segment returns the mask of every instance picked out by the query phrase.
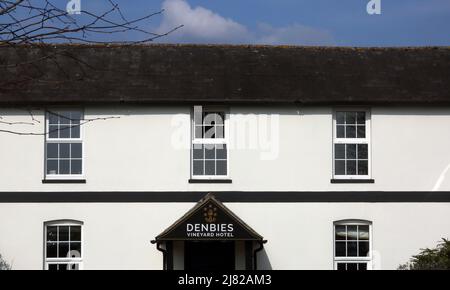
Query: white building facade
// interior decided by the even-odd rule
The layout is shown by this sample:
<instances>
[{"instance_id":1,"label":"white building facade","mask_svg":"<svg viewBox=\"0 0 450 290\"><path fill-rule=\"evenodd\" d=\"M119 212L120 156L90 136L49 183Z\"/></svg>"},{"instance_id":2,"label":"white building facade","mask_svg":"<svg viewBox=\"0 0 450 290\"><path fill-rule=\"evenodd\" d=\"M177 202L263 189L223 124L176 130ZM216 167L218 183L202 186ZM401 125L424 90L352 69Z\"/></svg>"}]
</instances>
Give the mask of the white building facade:
<instances>
[{"instance_id":1,"label":"white building facade","mask_svg":"<svg viewBox=\"0 0 450 290\"><path fill-rule=\"evenodd\" d=\"M435 246L440 239L450 237L450 110L448 93L435 101L421 101L414 97L392 96L392 102L371 98L358 100L351 97L327 102L300 101L235 100L229 98L177 100L131 100L119 95L120 103L110 96L99 101L66 97L3 102L0 111L0 253L13 269L87 269L166 269L185 270L306 269L343 270L396 269L422 248ZM283 54L285 48L270 47L258 48L213 47L193 46L189 50L245 50L266 49L276 54ZM177 54L186 54L185 47L163 46L164 50L175 50ZM288 87L297 100L301 100L302 92ZM218 76L205 70L200 79ZM282 61L268 53L273 65ZM145 74L146 80L151 83L155 75ZM402 81L395 80L396 85L407 90ZM194 79L198 68L190 68ZM339 91L341 84L327 89ZM433 57L424 67L433 66ZM420 97L422 88L413 88ZM441 80L448 80L448 74L442 74ZM129 84L131 98L135 88ZM280 92L272 91L275 100ZM160 50L158 46L144 49Z\"/></svg>"}]
</instances>

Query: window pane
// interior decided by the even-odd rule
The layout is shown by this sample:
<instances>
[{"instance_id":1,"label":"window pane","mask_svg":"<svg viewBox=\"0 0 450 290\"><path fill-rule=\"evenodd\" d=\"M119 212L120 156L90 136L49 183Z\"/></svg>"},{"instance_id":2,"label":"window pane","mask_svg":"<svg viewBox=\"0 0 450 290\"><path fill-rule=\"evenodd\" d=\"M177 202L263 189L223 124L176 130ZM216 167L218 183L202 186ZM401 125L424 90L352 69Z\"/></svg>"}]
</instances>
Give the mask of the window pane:
<instances>
[{"instance_id":1,"label":"window pane","mask_svg":"<svg viewBox=\"0 0 450 290\"><path fill-rule=\"evenodd\" d=\"M67 242L59 242L58 245L58 249L59 251L58 256L59 258L63 258L68 257L69 251L69 243Z\"/></svg>"},{"instance_id":2,"label":"window pane","mask_svg":"<svg viewBox=\"0 0 450 290\"><path fill-rule=\"evenodd\" d=\"M346 242L336 242L335 250L336 252L335 254L337 257L341 257L346 256Z\"/></svg>"},{"instance_id":3,"label":"window pane","mask_svg":"<svg viewBox=\"0 0 450 290\"><path fill-rule=\"evenodd\" d=\"M81 256L81 243L79 242L71 242L70 245L70 257L73 258L80 258Z\"/></svg>"},{"instance_id":4,"label":"window pane","mask_svg":"<svg viewBox=\"0 0 450 290\"><path fill-rule=\"evenodd\" d=\"M56 160L48 160L47 163L47 174L58 174L58 161Z\"/></svg>"},{"instance_id":5,"label":"window pane","mask_svg":"<svg viewBox=\"0 0 450 290\"><path fill-rule=\"evenodd\" d=\"M220 161L220 160L216 162L217 167L216 170L217 170L216 173L218 175L227 175L227 162L225 161Z\"/></svg>"},{"instance_id":6,"label":"window pane","mask_svg":"<svg viewBox=\"0 0 450 290\"><path fill-rule=\"evenodd\" d=\"M346 138L356 138L356 126L346 126Z\"/></svg>"},{"instance_id":7,"label":"window pane","mask_svg":"<svg viewBox=\"0 0 450 290\"><path fill-rule=\"evenodd\" d=\"M343 225L339 225L335 226L335 239L338 240L345 240L346 238L346 227Z\"/></svg>"},{"instance_id":8,"label":"window pane","mask_svg":"<svg viewBox=\"0 0 450 290\"><path fill-rule=\"evenodd\" d=\"M345 175L345 161L341 160L336 160L335 163L335 175Z\"/></svg>"},{"instance_id":9,"label":"window pane","mask_svg":"<svg viewBox=\"0 0 450 290\"><path fill-rule=\"evenodd\" d=\"M363 256L364 257L368 255L369 251L369 243L368 241L366 242L359 242L359 256Z\"/></svg>"},{"instance_id":10,"label":"window pane","mask_svg":"<svg viewBox=\"0 0 450 290\"><path fill-rule=\"evenodd\" d=\"M204 169L203 167L204 161L193 161L193 175L204 175Z\"/></svg>"},{"instance_id":11,"label":"window pane","mask_svg":"<svg viewBox=\"0 0 450 290\"><path fill-rule=\"evenodd\" d=\"M345 113L343 112L336 112L336 123L339 124L344 124L345 122Z\"/></svg>"},{"instance_id":12,"label":"window pane","mask_svg":"<svg viewBox=\"0 0 450 290\"><path fill-rule=\"evenodd\" d=\"M82 115L80 111L73 111L70 113L70 117L71 119L73 124L79 124L81 119L82 119Z\"/></svg>"},{"instance_id":13,"label":"window pane","mask_svg":"<svg viewBox=\"0 0 450 290\"><path fill-rule=\"evenodd\" d=\"M358 265L358 269L359 271L366 270L367 270L367 263L359 263Z\"/></svg>"},{"instance_id":14,"label":"window pane","mask_svg":"<svg viewBox=\"0 0 450 290\"><path fill-rule=\"evenodd\" d=\"M57 129L60 128L56 125L57 126L51 125L50 124L48 134L49 138L58 138L58 134L59 130Z\"/></svg>"},{"instance_id":15,"label":"window pane","mask_svg":"<svg viewBox=\"0 0 450 290\"><path fill-rule=\"evenodd\" d=\"M347 170L346 174L349 175L356 175L356 161L354 160L348 160L347 162L346 160L347 166L346 168Z\"/></svg>"},{"instance_id":16,"label":"window pane","mask_svg":"<svg viewBox=\"0 0 450 290\"><path fill-rule=\"evenodd\" d=\"M346 112L346 124L356 124L356 112Z\"/></svg>"},{"instance_id":17,"label":"window pane","mask_svg":"<svg viewBox=\"0 0 450 290\"><path fill-rule=\"evenodd\" d=\"M345 159L345 144L335 144L335 159Z\"/></svg>"},{"instance_id":18,"label":"window pane","mask_svg":"<svg viewBox=\"0 0 450 290\"><path fill-rule=\"evenodd\" d=\"M80 143L72 143L71 146L71 158L82 158L82 144Z\"/></svg>"},{"instance_id":19,"label":"window pane","mask_svg":"<svg viewBox=\"0 0 450 290\"><path fill-rule=\"evenodd\" d=\"M81 227L79 226L70 226L70 240L73 241L81 241Z\"/></svg>"},{"instance_id":20,"label":"window pane","mask_svg":"<svg viewBox=\"0 0 450 290\"><path fill-rule=\"evenodd\" d=\"M204 126L204 137L202 138L216 138L215 135L215 127L213 126Z\"/></svg>"},{"instance_id":21,"label":"window pane","mask_svg":"<svg viewBox=\"0 0 450 290\"><path fill-rule=\"evenodd\" d=\"M82 174L82 161L80 160L71 160L71 170L70 174Z\"/></svg>"},{"instance_id":22,"label":"window pane","mask_svg":"<svg viewBox=\"0 0 450 290\"><path fill-rule=\"evenodd\" d=\"M58 116L54 114L50 113L48 113L48 115L49 125L56 124L58 124Z\"/></svg>"},{"instance_id":23,"label":"window pane","mask_svg":"<svg viewBox=\"0 0 450 290\"><path fill-rule=\"evenodd\" d=\"M347 271L357 271L357 263L347 263Z\"/></svg>"},{"instance_id":24,"label":"window pane","mask_svg":"<svg viewBox=\"0 0 450 290\"><path fill-rule=\"evenodd\" d=\"M368 161L358 161L358 175L368 175Z\"/></svg>"},{"instance_id":25,"label":"window pane","mask_svg":"<svg viewBox=\"0 0 450 290\"><path fill-rule=\"evenodd\" d=\"M215 167L215 161L211 161L207 160L206 162L205 160L205 175L214 175L216 174Z\"/></svg>"},{"instance_id":26,"label":"window pane","mask_svg":"<svg viewBox=\"0 0 450 290\"><path fill-rule=\"evenodd\" d=\"M358 144L358 159L368 159L368 145L366 144Z\"/></svg>"},{"instance_id":27,"label":"window pane","mask_svg":"<svg viewBox=\"0 0 450 290\"><path fill-rule=\"evenodd\" d=\"M346 155L347 153L346 158L349 159L356 159L356 144L346 144Z\"/></svg>"},{"instance_id":28,"label":"window pane","mask_svg":"<svg viewBox=\"0 0 450 290\"><path fill-rule=\"evenodd\" d=\"M70 144L68 143L62 143L60 144L59 145L59 157L62 158L70 158Z\"/></svg>"},{"instance_id":29,"label":"window pane","mask_svg":"<svg viewBox=\"0 0 450 290\"><path fill-rule=\"evenodd\" d=\"M369 226L367 225L360 225L359 227L358 225L359 236L359 240L369 240Z\"/></svg>"},{"instance_id":30,"label":"window pane","mask_svg":"<svg viewBox=\"0 0 450 290\"><path fill-rule=\"evenodd\" d=\"M70 174L70 161L68 160L60 160L59 163L59 174Z\"/></svg>"},{"instance_id":31,"label":"window pane","mask_svg":"<svg viewBox=\"0 0 450 290\"><path fill-rule=\"evenodd\" d=\"M227 159L227 154L226 145L224 144L220 144L216 145L216 158L219 159Z\"/></svg>"},{"instance_id":32,"label":"window pane","mask_svg":"<svg viewBox=\"0 0 450 290\"><path fill-rule=\"evenodd\" d=\"M224 125L225 116L224 112L218 112L216 113L215 114L215 124L218 125Z\"/></svg>"},{"instance_id":33,"label":"window pane","mask_svg":"<svg viewBox=\"0 0 450 290\"><path fill-rule=\"evenodd\" d=\"M194 144L193 147L193 159L202 159L204 158L203 145L198 144Z\"/></svg>"},{"instance_id":34,"label":"window pane","mask_svg":"<svg viewBox=\"0 0 450 290\"><path fill-rule=\"evenodd\" d=\"M345 271L346 269L346 264L344 263L338 263L337 266L337 270L340 271Z\"/></svg>"},{"instance_id":35,"label":"window pane","mask_svg":"<svg viewBox=\"0 0 450 290\"><path fill-rule=\"evenodd\" d=\"M195 129L195 138L202 138L203 136L203 126L197 126L196 124Z\"/></svg>"},{"instance_id":36,"label":"window pane","mask_svg":"<svg viewBox=\"0 0 450 290\"><path fill-rule=\"evenodd\" d=\"M351 257L356 256L357 256L357 242L347 242L347 256Z\"/></svg>"},{"instance_id":37,"label":"window pane","mask_svg":"<svg viewBox=\"0 0 450 290\"><path fill-rule=\"evenodd\" d=\"M59 226L59 241L69 241L69 226Z\"/></svg>"},{"instance_id":38,"label":"window pane","mask_svg":"<svg viewBox=\"0 0 450 290\"><path fill-rule=\"evenodd\" d=\"M206 125L211 126L215 125L216 119L216 113L210 112L204 112L203 119L203 125Z\"/></svg>"},{"instance_id":39,"label":"window pane","mask_svg":"<svg viewBox=\"0 0 450 290\"><path fill-rule=\"evenodd\" d=\"M71 138L80 138L80 125L74 124L72 124L70 131L71 129Z\"/></svg>"},{"instance_id":40,"label":"window pane","mask_svg":"<svg viewBox=\"0 0 450 290\"><path fill-rule=\"evenodd\" d=\"M58 144L52 143L48 143L47 146L47 158L58 158Z\"/></svg>"},{"instance_id":41,"label":"window pane","mask_svg":"<svg viewBox=\"0 0 450 290\"><path fill-rule=\"evenodd\" d=\"M357 123L360 124L365 124L366 119L365 112L357 112Z\"/></svg>"},{"instance_id":42,"label":"window pane","mask_svg":"<svg viewBox=\"0 0 450 290\"><path fill-rule=\"evenodd\" d=\"M58 112L59 118L60 125L61 124L70 124L70 113L69 111L66 111L62 112Z\"/></svg>"},{"instance_id":43,"label":"window pane","mask_svg":"<svg viewBox=\"0 0 450 290\"><path fill-rule=\"evenodd\" d=\"M48 242L53 241L57 241L57 227L55 226L48 226L47 229L47 240Z\"/></svg>"},{"instance_id":44,"label":"window pane","mask_svg":"<svg viewBox=\"0 0 450 290\"><path fill-rule=\"evenodd\" d=\"M337 133L337 138L345 138L345 126L341 125L338 125L337 128L336 135Z\"/></svg>"},{"instance_id":45,"label":"window pane","mask_svg":"<svg viewBox=\"0 0 450 290\"><path fill-rule=\"evenodd\" d=\"M48 266L48 270L53 271L57 271L58 269L58 265L56 264L49 264Z\"/></svg>"},{"instance_id":46,"label":"window pane","mask_svg":"<svg viewBox=\"0 0 450 290\"><path fill-rule=\"evenodd\" d=\"M215 159L215 146L213 145L207 144L209 145L205 145L205 159Z\"/></svg>"},{"instance_id":47,"label":"window pane","mask_svg":"<svg viewBox=\"0 0 450 290\"><path fill-rule=\"evenodd\" d=\"M57 256L57 243L55 242L49 242L51 243L47 243L47 247L46 252L47 258L56 258Z\"/></svg>"},{"instance_id":48,"label":"window pane","mask_svg":"<svg viewBox=\"0 0 450 290\"><path fill-rule=\"evenodd\" d=\"M350 240L356 240L357 238L357 226L355 225L348 225L347 228L347 239Z\"/></svg>"},{"instance_id":49,"label":"window pane","mask_svg":"<svg viewBox=\"0 0 450 290\"><path fill-rule=\"evenodd\" d=\"M216 126L216 134L215 138L224 138L224 126L220 125L222 126Z\"/></svg>"},{"instance_id":50,"label":"window pane","mask_svg":"<svg viewBox=\"0 0 450 290\"><path fill-rule=\"evenodd\" d=\"M59 138L70 138L70 126L68 125L61 125L60 127L59 134Z\"/></svg>"},{"instance_id":51,"label":"window pane","mask_svg":"<svg viewBox=\"0 0 450 290\"><path fill-rule=\"evenodd\" d=\"M357 126L357 138L363 138L367 137L364 135L366 135L365 132L365 126L359 126L361 125Z\"/></svg>"}]
</instances>

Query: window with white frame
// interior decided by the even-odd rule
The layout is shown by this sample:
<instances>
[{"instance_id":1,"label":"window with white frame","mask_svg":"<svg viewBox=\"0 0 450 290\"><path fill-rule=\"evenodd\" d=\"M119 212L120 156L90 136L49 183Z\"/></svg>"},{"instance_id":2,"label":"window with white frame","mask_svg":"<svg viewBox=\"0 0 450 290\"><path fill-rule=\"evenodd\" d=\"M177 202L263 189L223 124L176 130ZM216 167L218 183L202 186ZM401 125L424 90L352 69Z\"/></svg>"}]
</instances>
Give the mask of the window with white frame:
<instances>
[{"instance_id":1,"label":"window with white frame","mask_svg":"<svg viewBox=\"0 0 450 290\"><path fill-rule=\"evenodd\" d=\"M343 221L334 223L334 260L335 270L368 270L372 269L371 238L371 223L367 221Z\"/></svg>"},{"instance_id":2,"label":"window with white frame","mask_svg":"<svg viewBox=\"0 0 450 290\"><path fill-rule=\"evenodd\" d=\"M45 166L46 178L76 178L82 176L83 172L83 157L82 159L83 150L81 134L81 123L83 119L83 114L81 110L57 110L53 111L48 111L46 115L46 124L47 128L46 141L46 159Z\"/></svg>"},{"instance_id":3,"label":"window with white frame","mask_svg":"<svg viewBox=\"0 0 450 290\"><path fill-rule=\"evenodd\" d=\"M334 166L333 175L335 179L365 179L370 178L370 146L369 137L370 133L369 118L369 112L362 110L337 110L334 115L334 131L333 138Z\"/></svg>"},{"instance_id":4,"label":"window with white frame","mask_svg":"<svg viewBox=\"0 0 450 290\"><path fill-rule=\"evenodd\" d=\"M82 222L74 221L56 221L45 223L45 270L78 270L82 269Z\"/></svg>"},{"instance_id":5,"label":"window with white frame","mask_svg":"<svg viewBox=\"0 0 450 290\"><path fill-rule=\"evenodd\" d=\"M192 178L206 179L211 178L223 178L228 176L228 163L227 140L227 135L226 130L228 122L228 118L227 113L223 110L212 108L206 108L199 106L194 107L193 123L192 154L192 162L191 166Z\"/></svg>"}]
</instances>

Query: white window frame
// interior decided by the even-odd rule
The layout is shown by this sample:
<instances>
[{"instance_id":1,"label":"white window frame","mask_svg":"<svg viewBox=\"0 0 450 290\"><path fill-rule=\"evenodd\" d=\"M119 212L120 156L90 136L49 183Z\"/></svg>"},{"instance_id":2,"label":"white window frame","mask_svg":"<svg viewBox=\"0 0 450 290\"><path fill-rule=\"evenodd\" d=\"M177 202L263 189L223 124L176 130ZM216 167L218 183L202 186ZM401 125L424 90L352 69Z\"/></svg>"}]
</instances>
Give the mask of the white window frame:
<instances>
[{"instance_id":1,"label":"white window frame","mask_svg":"<svg viewBox=\"0 0 450 290\"><path fill-rule=\"evenodd\" d=\"M75 180L84 179L85 173L85 149L83 137L83 127L81 124L84 119L84 110L80 108L55 108L54 110L50 110L50 112L46 112L45 117L45 130L44 161L44 176L46 180L62 180L73 179ZM57 144L64 143L80 143L82 147L81 164L81 174L47 174L47 144L56 142ZM53 112L59 114L65 112L70 112L73 111L79 111L81 114L81 118L79 127L80 133L80 138L49 138L49 131L50 133L49 124L49 113Z\"/></svg>"},{"instance_id":2,"label":"white window frame","mask_svg":"<svg viewBox=\"0 0 450 290\"><path fill-rule=\"evenodd\" d=\"M84 245L84 223L80 221L74 220L56 220L44 222L44 270L49 270L49 265L54 264L77 264L79 270L83 270ZM52 226L81 226L81 257L77 258L47 258L47 228Z\"/></svg>"},{"instance_id":3,"label":"white window frame","mask_svg":"<svg viewBox=\"0 0 450 290\"><path fill-rule=\"evenodd\" d=\"M372 225L372 221L353 219L348 219L346 220L342 220L333 222L333 262L334 270L338 270L338 263L367 263L367 270L373 270L373 259L372 246L373 242ZM360 225L369 226L369 255L364 257L336 257L336 226L347 226L349 225Z\"/></svg>"},{"instance_id":4,"label":"white window frame","mask_svg":"<svg viewBox=\"0 0 450 290\"><path fill-rule=\"evenodd\" d=\"M229 166L230 162L229 149L229 111L227 108L216 106L201 106L203 112L223 112L225 117L224 124L224 138L196 138L195 133L194 107L192 110L191 123L191 146L190 155L191 159L190 162L191 174L191 179L200 180L228 179L230 178ZM193 175L193 146L198 144L202 145L213 144L215 145L220 144L226 145L227 163L227 175Z\"/></svg>"},{"instance_id":5,"label":"white window frame","mask_svg":"<svg viewBox=\"0 0 450 290\"><path fill-rule=\"evenodd\" d=\"M372 173L371 166L372 162L371 149L371 112L369 108L352 108L345 107L341 108L335 108L333 111L333 118L332 122L333 126L333 131L332 154L332 179L371 179ZM368 175L336 175L335 162L335 144L367 144L368 156ZM337 138L337 123L336 118L337 112L365 112L366 119L365 124L366 131L365 134L365 138Z\"/></svg>"}]
</instances>

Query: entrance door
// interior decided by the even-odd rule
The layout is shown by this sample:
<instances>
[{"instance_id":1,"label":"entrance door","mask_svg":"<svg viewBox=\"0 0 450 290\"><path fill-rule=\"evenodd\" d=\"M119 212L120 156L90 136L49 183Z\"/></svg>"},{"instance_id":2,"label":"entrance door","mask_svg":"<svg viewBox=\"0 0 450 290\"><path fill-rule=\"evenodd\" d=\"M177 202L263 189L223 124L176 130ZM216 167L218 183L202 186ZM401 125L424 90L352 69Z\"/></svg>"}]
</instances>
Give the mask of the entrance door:
<instances>
[{"instance_id":1,"label":"entrance door","mask_svg":"<svg viewBox=\"0 0 450 290\"><path fill-rule=\"evenodd\" d=\"M194 271L206 271L213 270L220 271L235 270L235 245L234 241L185 241L185 258L184 262L185 264L185 270Z\"/></svg>"}]
</instances>

